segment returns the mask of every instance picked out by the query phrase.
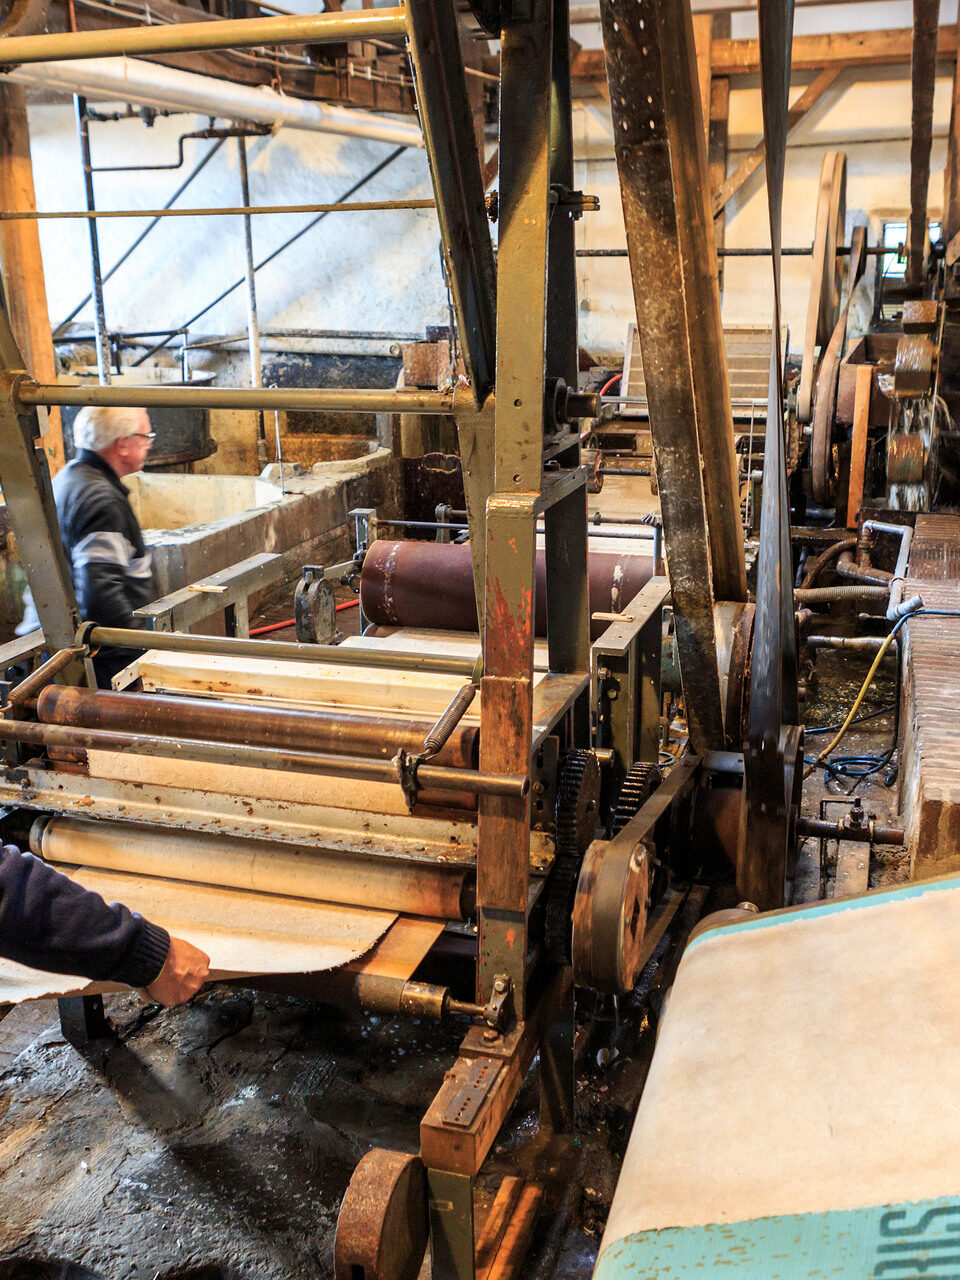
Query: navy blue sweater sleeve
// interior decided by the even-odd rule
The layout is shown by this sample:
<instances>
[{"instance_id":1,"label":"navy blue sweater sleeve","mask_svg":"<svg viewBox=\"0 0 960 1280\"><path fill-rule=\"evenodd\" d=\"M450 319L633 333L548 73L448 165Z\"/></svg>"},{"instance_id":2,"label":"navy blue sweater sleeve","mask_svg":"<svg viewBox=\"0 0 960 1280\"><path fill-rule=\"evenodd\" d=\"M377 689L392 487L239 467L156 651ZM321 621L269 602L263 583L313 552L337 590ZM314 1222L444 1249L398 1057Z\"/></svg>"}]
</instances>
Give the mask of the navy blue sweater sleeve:
<instances>
[{"instance_id":1,"label":"navy blue sweater sleeve","mask_svg":"<svg viewBox=\"0 0 960 1280\"><path fill-rule=\"evenodd\" d=\"M0 848L0 955L31 967L57 973L73 974L93 980L122 982L135 987L147 986L157 978L166 960L171 939L165 930L119 904L108 905L101 896L86 889L34 856L9 845Z\"/></svg>"}]
</instances>

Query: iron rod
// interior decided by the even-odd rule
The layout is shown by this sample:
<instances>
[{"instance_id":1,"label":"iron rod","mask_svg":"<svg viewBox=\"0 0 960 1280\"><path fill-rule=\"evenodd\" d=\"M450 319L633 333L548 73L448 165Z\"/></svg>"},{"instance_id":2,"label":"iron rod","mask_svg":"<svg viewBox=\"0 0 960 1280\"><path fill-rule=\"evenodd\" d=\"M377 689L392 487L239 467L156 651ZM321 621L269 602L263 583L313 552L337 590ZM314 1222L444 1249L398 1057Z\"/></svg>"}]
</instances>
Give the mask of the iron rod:
<instances>
[{"instance_id":1,"label":"iron rod","mask_svg":"<svg viewBox=\"0 0 960 1280\"><path fill-rule=\"evenodd\" d=\"M770 257L773 251L768 247L717 247L717 257ZM576 250L576 257L593 258L625 258L629 255L626 249L613 248L605 249L584 248ZM781 249L781 256L812 256L813 251L812 247L789 247ZM866 253L871 256L880 256L890 253L897 253L896 249L889 246L878 245L867 248ZM836 251L838 257L849 255L849 246L839 246Z\"/></svg>"},{"instance_id":2,"label":"iron rod","mask_svg":"<svg viewBox=\"0 0 960 1280\"><path fill-rule=\"evenodd\" d=\"M111 381L109 338L106 325L97 223L92 217L88 222L92 286L91 295L94 301L94 321L95 327L98 376L101 385L109 385ZM86 112L86 99L74 94L74 103L82 165L85 197L88 216L95 210L95 202L89 134L89 125Z\"/></svg>"},{"instance_id":3,"label":"iron rod","mask_svg":"<svg viewBox=\"0 0 960 1280\"><path fill-rule=\"evenodd\" d=\"M118 731L79 729L20 721L0 720L0 740L15 741L47 749L108 751L152 756L196 762L343 777L374 783L400 783L394 762L328 753L299 752L195 739L179 739ZM424 763L417 768L418 783L425 789L521 797L529 791L529 778Z\"/></svg>"},{"instance_id":4,"label":"iron rod","mask_svg":"<svg viewBox=\"0 0 960 1280\"><path fill-rule=\"evenodd\" d=\"M472 659L326 645L165 632L147 632L130 628L111 628L85 624L81 630L83 642L92 646L146 649L217 656L263 658L381 669L418 671L422 673L449 674L473 678L478 664Z\"/></svg>"},{"instance_id":5,"label":"iron rod","mask_svg":"<svg viewBox=\"0 0 960 1280\"><path fill-rule=\"evenodd\" d=\"M0 211L0 221L85 220L95 223L100 220L138 218L177 218L219 216L244 216L344 212L412 211L435 209L436 205L433 199L416 198L387 201L310 203L281 205L250 205L248 197L242 206L216 206L176 209L165 206L161 208L98 210L92 207L87 210L27 211Z\"/></svg>"},{"instance_id":6,"label":"iron rod","mask_svg":"<svg viewBox=\"0 0 960 1280\"><path fill-rule=\"evenodd\" d=\"M120 56L135 56L294 44L342 43L378 38L405 37L407 32L405 11L402 7L368 9L307 15L223 20L116 28L97 31L55 33L3 38L2 63L7 65Z\"/></svg>"},{"instance_id":7,"label":"iron rod","mask_svg":"<svg viewBox=\"0 0 960 1280\"><path fill-rule=\"evenodd\" d=\"M244 212L243 217L245 277L247 300L247 330L251 388L259 388L262 384L262 368L253 254L251 218L249 212ZM245 136L237 138L242 199L244 207L249 210L250 202L249 179ZM261 437L263 432L261 421Z\"/></svg>"},{"instance_id":8,"label":"iron rod","mask_svg":"<svg viewBox=\"0 0 960 1280\"><path fill-rule=\"evenodd\" d=\"M76 660L84 656L84 649L77 647L58 650L15 686L8 695L8 707L22 706L33 699L44 686L52 682L54 677Z\"/></svg>"}]
</instances>

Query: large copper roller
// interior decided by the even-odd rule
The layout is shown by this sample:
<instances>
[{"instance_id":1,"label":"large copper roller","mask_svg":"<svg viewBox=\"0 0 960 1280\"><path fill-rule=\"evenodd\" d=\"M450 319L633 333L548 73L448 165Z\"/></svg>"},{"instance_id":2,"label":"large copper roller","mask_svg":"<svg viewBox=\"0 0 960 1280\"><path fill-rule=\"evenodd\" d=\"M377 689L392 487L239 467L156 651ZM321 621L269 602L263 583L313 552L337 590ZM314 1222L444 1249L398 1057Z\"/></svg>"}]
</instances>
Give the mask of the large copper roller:
<instances>
[{"instance_id":1,"label":"large copper roller","mask_svg":"<svg viewBox=\"0 0 960 1280\"><path fill-rule=\"evenodd\" d=\"M105 729L188 738L198 738L299 751L328 752L392 760L401 747L415 753L434 724L429 720L408 720L336 711L260 706L209 699L145 693L117 693L51 684L41 691L37 700L37 715L40 722L84 728ZM459 725L434 761L457 767L477 768L479 752L477 726Z\"/></svg>"},{"instance_id":2,"label":"large copper roller","mask_svg":"<svg viewBox=\"0 0 960 1280\"><path fill-rule=\"evenodd\" d=\"M374 540L366 554L362 570L360 596L363 613L374 625L477 632L478 625L470 544L442 544L429 542ZM591 551L589 555L589 604L591 613L619 613L653 576L653 557L633 554ZM539 549L536 558L536 634L546 635L545 551ZM591 622L591 636L595 640L608 624Z\"/></svg>"}]
</instances>

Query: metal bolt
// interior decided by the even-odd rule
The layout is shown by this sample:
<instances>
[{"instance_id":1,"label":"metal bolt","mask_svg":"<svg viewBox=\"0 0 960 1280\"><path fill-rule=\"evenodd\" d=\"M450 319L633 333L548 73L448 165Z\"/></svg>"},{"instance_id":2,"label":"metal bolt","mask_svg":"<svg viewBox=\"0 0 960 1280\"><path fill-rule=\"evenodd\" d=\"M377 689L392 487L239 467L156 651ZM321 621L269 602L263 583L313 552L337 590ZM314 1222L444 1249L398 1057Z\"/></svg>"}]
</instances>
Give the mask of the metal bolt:
<instances>
[{"instance_id":1,"label":"metal bolt","mask_svg":"<svg viewBox=\"0 0 960 1280\"><path fill-rule=\"evenodd\" d=\"M502 978L497 978L493 984L493 988L496 993L501 994L505 993L507 989L506 981Z\"/></svg>"},{"instance_id":2,"label":"metal bolt","mask_svg":"<svg viewBox=\"0 0 960 1280\"><path fill-rule=\"evenodd\" d=\"M483 1040L489 1043L494 1041L499 1038L498 1032L492 1028L488 1028L483 1033Z\"/></svg>"}]
</instances>

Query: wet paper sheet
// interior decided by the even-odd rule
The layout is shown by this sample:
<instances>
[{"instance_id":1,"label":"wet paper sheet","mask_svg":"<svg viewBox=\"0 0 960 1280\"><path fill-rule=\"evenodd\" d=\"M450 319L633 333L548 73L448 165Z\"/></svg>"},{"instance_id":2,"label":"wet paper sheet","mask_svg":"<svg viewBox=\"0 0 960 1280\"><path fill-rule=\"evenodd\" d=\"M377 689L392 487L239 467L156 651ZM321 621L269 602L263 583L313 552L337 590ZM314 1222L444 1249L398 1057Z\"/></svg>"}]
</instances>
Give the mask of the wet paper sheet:
<instances>
[{"instance_id":1,"label":"wet paper sheet","mask_svg":"<svg viewBox=\"0 0 960 1280\"><path fill-rule=\"evenodd\" d=\"M257 974L295 974L319 972L344 965L366 955L384 935L397 918L397 913L100 870L59 868L83 886L100 894L109 902L120 902L203 949L211 958L211 981ZM122 990L117 984L89 982L83 978L43 973L0 959L0 1005L46 996Z\"/></svg>"}]
</instances>

